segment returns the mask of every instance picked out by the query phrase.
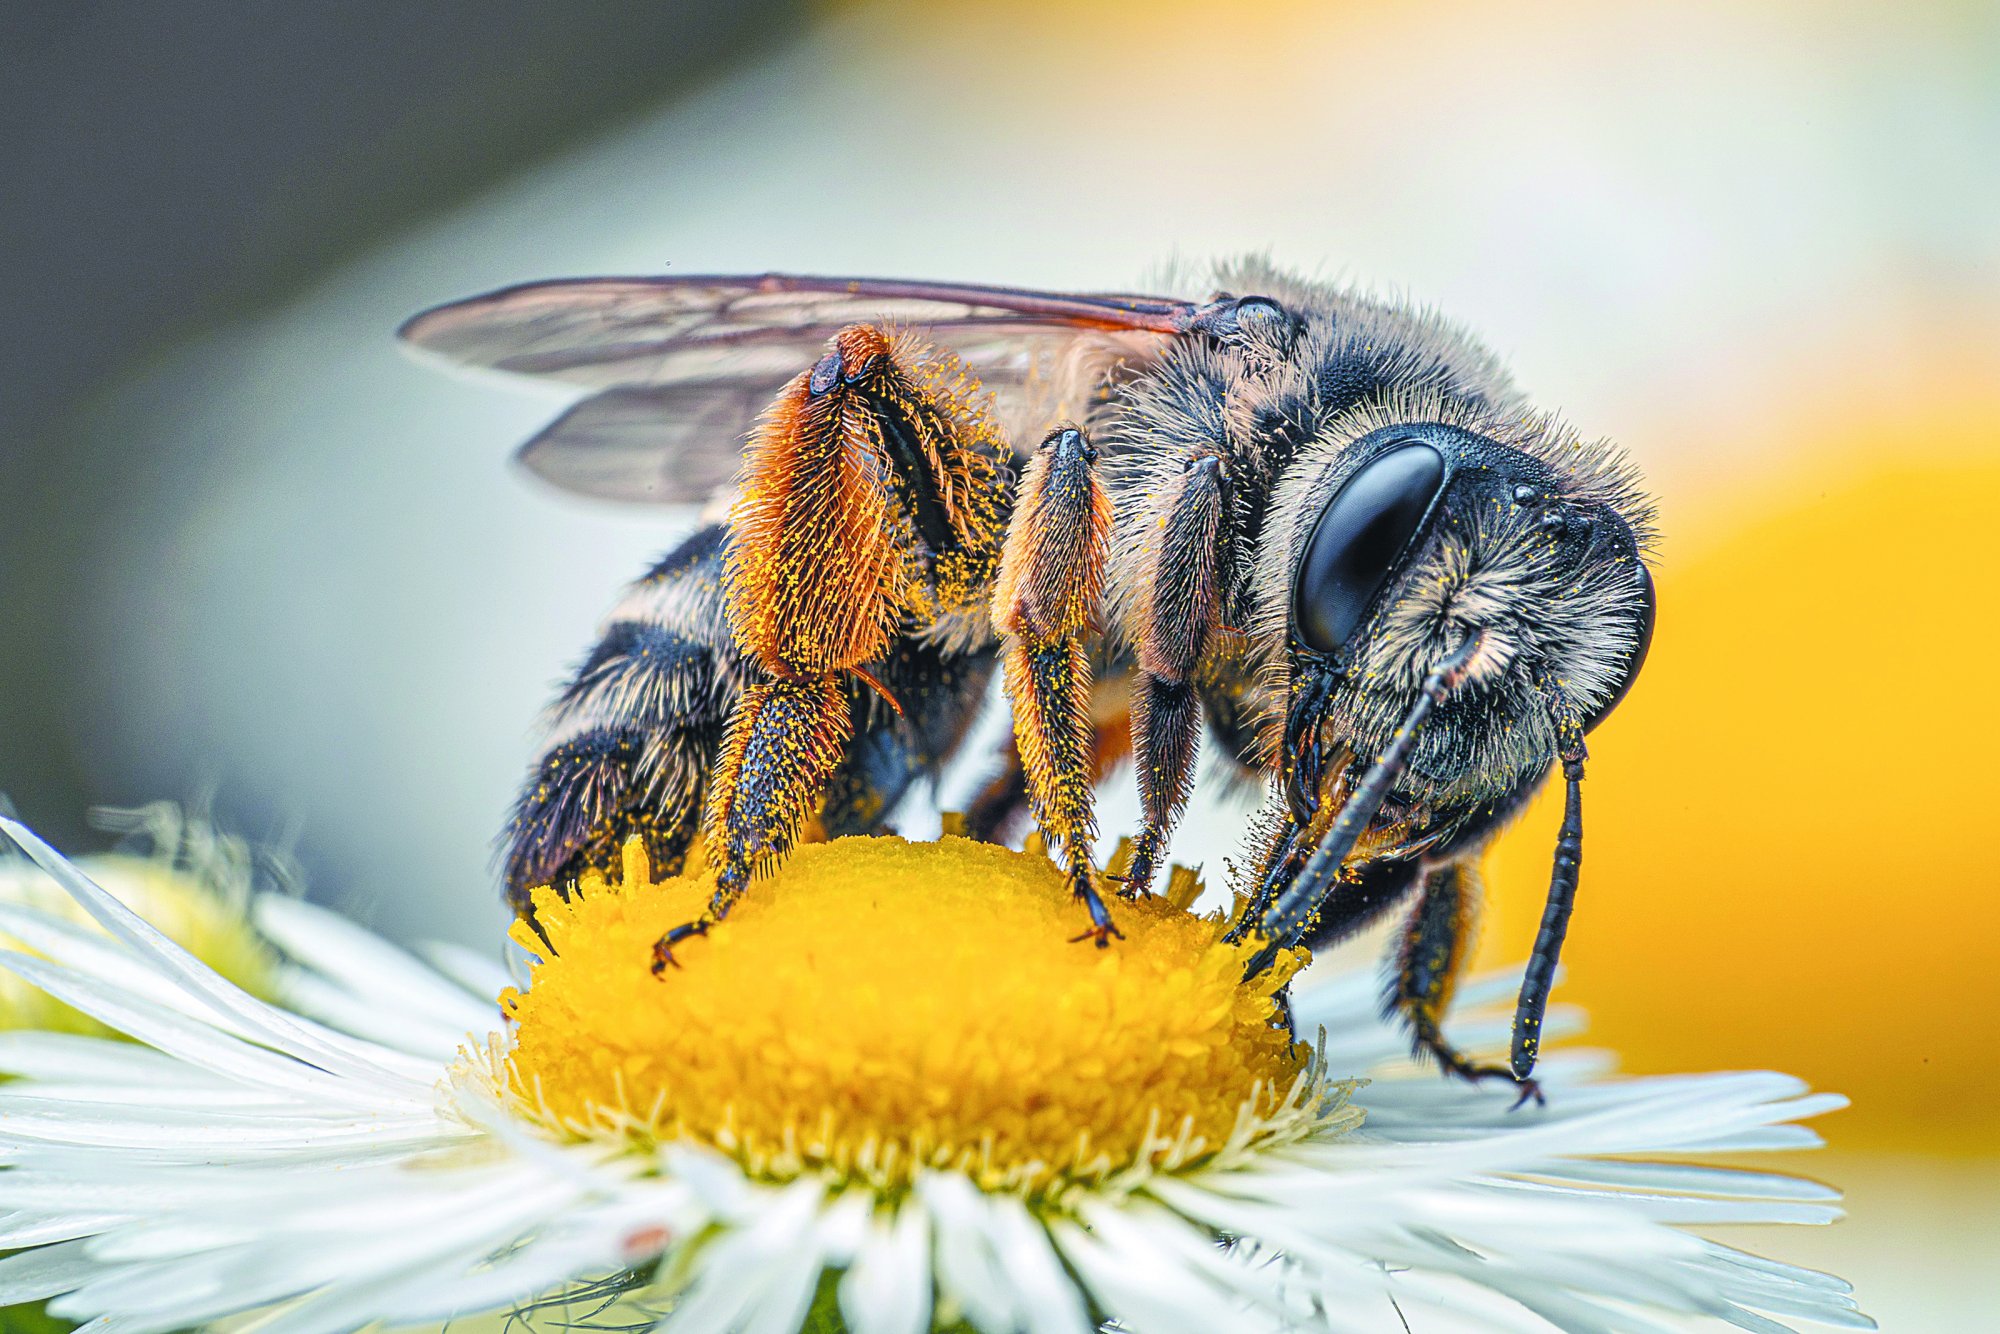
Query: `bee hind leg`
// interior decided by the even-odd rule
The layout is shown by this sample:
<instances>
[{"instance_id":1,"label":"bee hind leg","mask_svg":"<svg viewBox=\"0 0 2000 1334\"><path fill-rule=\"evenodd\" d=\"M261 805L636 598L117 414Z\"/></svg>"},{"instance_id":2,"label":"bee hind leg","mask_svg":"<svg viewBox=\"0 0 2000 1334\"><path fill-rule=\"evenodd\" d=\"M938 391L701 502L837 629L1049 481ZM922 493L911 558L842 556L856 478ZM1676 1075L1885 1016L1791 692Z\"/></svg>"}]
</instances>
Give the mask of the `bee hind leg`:
<instances>
[{"instance_id":1,"label":"bee hind leg","mask_svg":"<svg viewBox=\"0 0 2000 1334\"><path fill-rule=\"evenodd\" d=\"M1080 430L1067 426L1050 433L1023 470L993 597L992 620L1005 639L1002 662L1024 786L1037 823L1059 849L1074 898L1085 908L1091 926L1075 939L1093 941L1101 948L1120 935L1098 890L1092 847L1095 834L1092 693L1095 678L1087 640L1097 632L1110 509L1108 496L1094 472L1096 453Z\"/></svg>"},{"instance_id":2,"label":"bee hind leg","mask_svg":"<svg viewBox=\"0 0 2000 1334\"><path fill-rule=\"evenodd\" d=\"M839 760L849 733L849 704L837 678L761 680L746 689L734 712L714 777L709 812L711 844L717 848L716 887L704 916L670 929L654 946L651 970L657 976L676 963L672 947L707 932L726 917L747 886L756 861L788 848L819 799L823 783Z\"/></svg>"},{"instance_id":3,"label":"bee hind leg","mask_svg":"<svg viewBox=\"0 0 2000 1334\"><path fill-rule=\"evenodd\" d=\"M1507 1065L1476 1062L1462 1053L1442 1034L1442 1017L1472 943L1480 885L1475 865L1469 858L1424 866L1418 902L1405 927L1384 1008L1409 1024L1415 1050L1435 1060L1446 1075L1474 1084L1494 1079L1515 1086L1518 1092L1517 1106L1531 1099L1541 1105L1544 1097L1534 1079L1518 1079Z\"/></svg>"},{"instance_id":4,"label":"bee hind leg","mask_svg":"<svg viewBox=\"0 0 2000 1334\"><path fill-rule=\"evenodd\" d=\"M729 913L757 869L787 851L822 802L857 729L849 688L858 680L875 690L903 624L957 608L950 590L970 581L996 535L999 500L988 427L954 385L947 365L869 326L855 324L835 335L820 361L783 387L749 443L725 561L724 598L731 637L756 678L740 693L722 740L707 793L702 825L717 884L705 914L664 935L653 952L656 976L674 962L673 945L706 933ZM886 791L863 757L859 810ZM895 714L904 712L891 694L884 703ZM900 759L894 748L875 758Z\"/></svg>"}]
</instances>

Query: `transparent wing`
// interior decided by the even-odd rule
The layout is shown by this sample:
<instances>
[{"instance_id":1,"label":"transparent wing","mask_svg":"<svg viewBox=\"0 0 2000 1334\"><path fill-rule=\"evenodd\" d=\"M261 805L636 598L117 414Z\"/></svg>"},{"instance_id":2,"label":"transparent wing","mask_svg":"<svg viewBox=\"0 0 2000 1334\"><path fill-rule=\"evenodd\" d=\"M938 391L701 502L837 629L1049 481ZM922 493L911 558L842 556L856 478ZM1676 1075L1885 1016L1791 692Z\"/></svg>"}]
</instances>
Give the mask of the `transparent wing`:
<instances>
[{"instance_id":1,"label":"transparent wing","mask_svg":"<svg viewBox=\"0 0 2000 1334\"><path fill-rule=\"evenodd\" d=\"M686 384L662 386L640 384L615 386L579 401L520 447L516 457L538 476L564 490L596 498L666 504L700 504L733 480L747 426L771 399L783 381L774 379L767 386Z\"/></svg>"},{"instance_id":2,"label":"transparent wing","mask_svg":"<svg viewBox=\"0 0 2000 1334\"><path fill-rule=\"evenodd\" d=\"M1196 307L1174 299L1115 294L1061 294L988 286L771 275L558 280L509 288L434 309L410 320L400 332L408 344L462 364L563 380L603 391L580 402L522 447L521 458L532 470L562 488L593 496L664 503L698 502L733 477L741 444L757 414L783 384L818 358L826 339L851 322L876 322L919 330L932 342L957 354L999 400L1004 415L1065 408L1080 388L1126 362L1156 354L1165 339L1184 330Z\"/></svg>"}]
</instances>

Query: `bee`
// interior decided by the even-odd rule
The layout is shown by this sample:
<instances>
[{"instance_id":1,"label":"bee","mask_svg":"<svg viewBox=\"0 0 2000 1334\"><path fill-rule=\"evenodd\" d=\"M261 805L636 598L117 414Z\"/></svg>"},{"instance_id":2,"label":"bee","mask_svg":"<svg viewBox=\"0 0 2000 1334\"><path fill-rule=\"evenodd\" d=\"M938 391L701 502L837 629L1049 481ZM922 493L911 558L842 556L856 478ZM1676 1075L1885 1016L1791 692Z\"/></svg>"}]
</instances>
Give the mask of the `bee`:
<instances>
[{"instance_id":1,"label":"bee","mask_svg":"<svg viewBox=\"0 0 2000 1334\"><path fill-rule=\"evenodd\" d=\"M507 893L526 914L529 888L615 865L624 840L641 837L658 868L679 869L698 840L717 884L708 912L661 939L650 965L663 974L684 942L718 927L750 878L804 836L876 831L900 799L960 751L991 678L1001 676L1015 726L997 775L966 811L965 833L992 840L1031 815L1060 859L1079 910L1079 939L1105 947L1120 934L1107 896L1146 893L1189 796L1204 730L1233 775L1268 787L1229 938L1251 941L1252 976L1290 947L1335 943L1408 903L1385 1003L1448 1076L1509 1081L1531 1097L1543 1012L1578 884L1585 735L1624 698L1645 660L1654 621L1651 503L1625 456L1530 408L1495 355L1437 315L1289 275L1254 259L1217 266L1203 299L783 275L566 280L510 288L420 314L401 331L408 342L463 363L569 381L592 391L520 449L525 465L559 487L595 497L711 505L708 521L630 588L550 710L547 736L504 834ZM1567 791L1544 918L1518 1002L1508 1064L1479 1064L1440 1029L1479 897L1478 861L1499 829L1558 771ZM1130 753L1143 816L1120 884L1096 871L1093 786Z\"/></svg>"}]
</instances>

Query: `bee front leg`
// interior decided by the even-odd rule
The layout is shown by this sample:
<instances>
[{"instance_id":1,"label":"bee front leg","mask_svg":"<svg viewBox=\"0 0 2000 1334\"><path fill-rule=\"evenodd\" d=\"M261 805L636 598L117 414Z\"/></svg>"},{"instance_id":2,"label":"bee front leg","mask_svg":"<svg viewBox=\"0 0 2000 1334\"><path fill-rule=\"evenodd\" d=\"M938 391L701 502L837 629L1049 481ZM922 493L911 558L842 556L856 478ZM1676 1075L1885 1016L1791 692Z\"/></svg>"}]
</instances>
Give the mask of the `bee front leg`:
<instances>
[{"instance_id":1,"label":"bee front leg","mask_svg":"<svg viewBox=\"0 0 2000 1334\"><path fill-rule=\"evenodd\" d=\"M1097 453L1080 430L1066 426L1049 434L1023 471L992 600L992 622L1006 638L1003 666L1024 785L1037 823L1060 848L1074 897L1086 907L1092 925L1078 939L1093 939L1100 948L1118 933L1096 887L1094 857L1092 666L1086 640L1097 631L1110 511L1109 498L1093 470Z\"/></svg>"},{"instance_id":2,"label":"bee front leg","mask_svg":"<svg viewBox=\"0 0 2000 1334\"><path fill-rule=\"evenodd\" d=\"M1448 1041L1441 1029L1442 1018L1472 942L1480 885L1474 862L1468 858L1423 867L1419 901L1406 924L1385 1007L1408 1021L1417 1052L1429 1054L1446 1074L1473 1083L1496 1079L1517 1086L1520 1102L1544 1100L1534 1079L1517 1079L1508 1066L1473 1062Z\"/></svg>"}]
</instances>

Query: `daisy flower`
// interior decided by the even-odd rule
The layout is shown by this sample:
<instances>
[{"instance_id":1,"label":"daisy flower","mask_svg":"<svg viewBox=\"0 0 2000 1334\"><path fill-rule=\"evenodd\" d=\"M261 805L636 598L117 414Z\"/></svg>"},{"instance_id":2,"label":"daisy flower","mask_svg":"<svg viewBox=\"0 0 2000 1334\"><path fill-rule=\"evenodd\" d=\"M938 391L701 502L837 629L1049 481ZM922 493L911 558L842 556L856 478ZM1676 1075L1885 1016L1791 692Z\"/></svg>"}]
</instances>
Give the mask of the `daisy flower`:
<instances>
[{"instance_id":1,"label":"daisy flower","mask_svg":"<svg viewBox=\"0 0 2000 1334\"><path fill-rule=\"evenodd\" d=\"M285 958L267 1004L202 965L18 824L0 823L107 935L23 907L0 908L0 930L27 947L3 960L25 980L135 1040L0 1033L0 1236L0 1302L36 1300L102 1334L156 1334L221 1322L260 1334L321 1334L512 1313L534 1325L658 1326L675 1334L846 1329L862 1334L1148 1331L1674 1329L1702 1316L1765 1332L1792 1319L1868 1328L1839 1279L1730 1249L1686 1229L1724 1223L1828 1223L1833 1193L1808 1181L1683 1161L1817 1143L1797 1121L1842 1105L1776 1073L1615 1080L1589 1058L1553 1053L1540 1110L1412 1068L1367 979L1300 977L1292 989L1301 1044L1273 1024L1274 991L1304 963L1298 953L1248 984L1217 919L1192 913L1193 876L1121 911L1125 940L1107 952L1066 946L1067 888L1046 859L958 840L855 839L802 848L662 981L648 972L650 943L708 894L700 877L655 881L635 843L615 883L591 875L567 898L538 896L539 930L515 930L530 963L518 987L490 963L450 949L419 960L300 900L261 896L251 913Z\"/></svg>"},{"instance_id":2,"label":"daisy flower","mask_svg":"<svg viewBox=\"0 0 2000 1334\"><path fill-rule=\"evenodd\" d=\"M77 862L90 879L231 982L263 1000L274 999L277 957L249 923L249 909L260 869L258 857L245 841L220 833L205 820L168 801L133 809L104 808L93 812L94 825L151 844L145 854L130 849L81 857ZM95 922L59 883L8 844L0 843L0 903L30 908L96 932ZM113 1031L9 972L0 972L0 1029L36 1029L110 1036ZM281 884L290 868L282 857L275 866Z\"/></svg>"}]
</instances>

